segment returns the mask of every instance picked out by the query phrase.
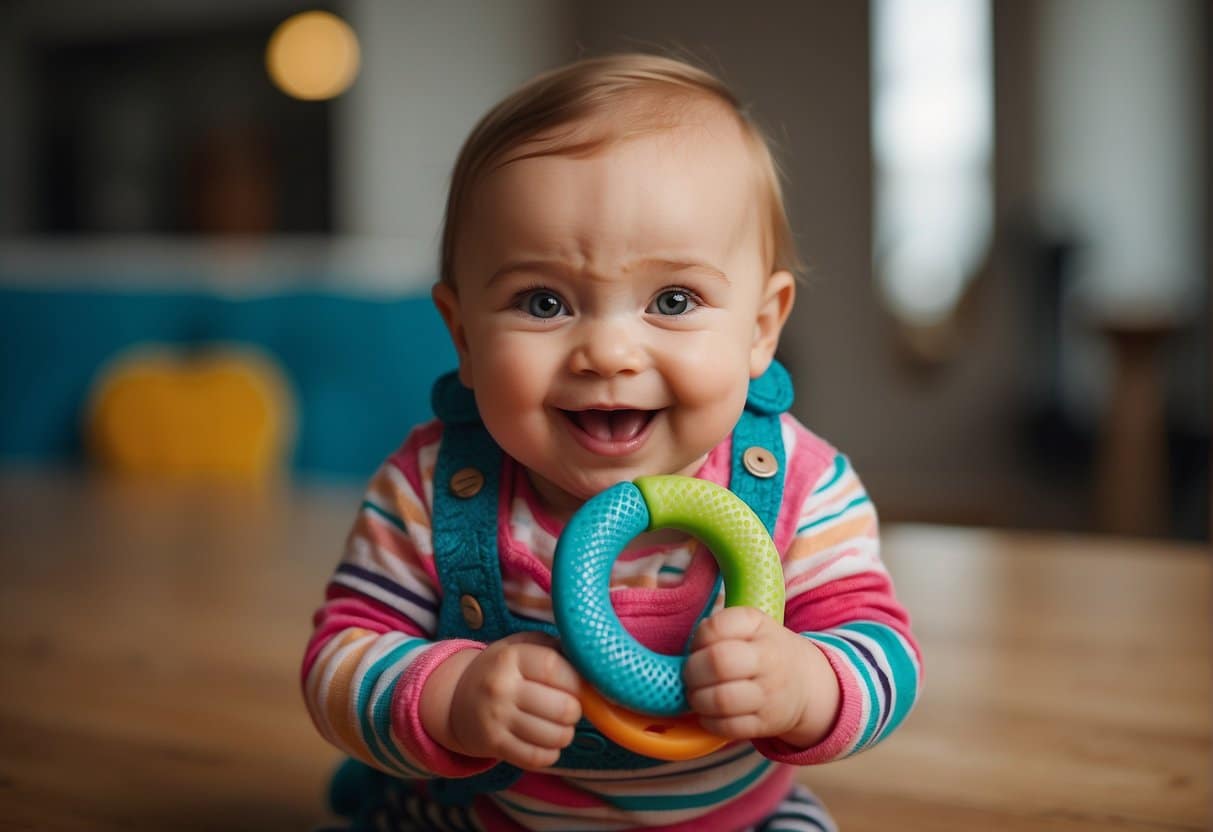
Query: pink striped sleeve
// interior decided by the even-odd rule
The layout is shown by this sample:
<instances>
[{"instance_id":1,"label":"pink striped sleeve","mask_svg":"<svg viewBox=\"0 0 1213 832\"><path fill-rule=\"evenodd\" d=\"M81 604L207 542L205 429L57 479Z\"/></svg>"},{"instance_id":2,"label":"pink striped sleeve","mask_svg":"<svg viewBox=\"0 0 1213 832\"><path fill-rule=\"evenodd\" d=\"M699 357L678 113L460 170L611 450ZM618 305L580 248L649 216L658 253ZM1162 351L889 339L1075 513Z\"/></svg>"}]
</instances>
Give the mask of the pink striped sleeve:
<instances>
[{"instance_id":1,"label":"pink striped sleeve","mask_svg":"<svg viewBox=\"0 0 1213 832\"><path fill-rule=\"evenodd\" d=\"M455 753L438 744L423 727L420 716L420 698L425 685L433 671L454 654L469 649L480 651L487 647L483 643L460 639L449 639L438 642L420 658L409 666L396 689L392 704L392 718L393 732L408 751L411 757L437 776L452 777L466 777L489 769L499 761Z\"/></svg>"},{"instance_id":2,"label":"pink striped sleeve","mask_svg":"<svg viewBox=\"0 0 1213 832\"><path fill-rule=\"evenodd\" d=\"M765 756L777 761L800 766L824 763L845 756L859 730L863 716L863 700L857 679L849 670L844 658L835 651L823 648L823 652L830 664L839 682L840 694L839 711L834 724L827 735L814 745L806 748L793 746L777 738L754 740L754 747Z\"/></svg>"},{"instance_id":3,"label":"pink striped sleeve","mask_svg":"<svg viewBox=\"0 0 1213 832\"><path fill-rule=\"evenodd\" d=\"M313 631L301 663L301 683L311 716L321 734L347 753L372 766L401 777L422 779L440 775L457 776L474 773L493 764L453 754L440 746L422 729L417 708L422 690L431 672L453 653L463 649L483 649L483 644L451 640L434 641L441 598L431 545L432 477L441 427L435 423L416 429L371 481L347 541L344 554L326 590L326 601L314 616Z\"/></svg>"},{"instance_id":4,"label":"pink striped sleeve","mask_svg":"<svg viewBox=\"0 0 1213 832\"><path fill-rule=\"evenodd\" d=\"M795 748L775 738L754 743L765 756L796 765L814 764L840 758L877 743L900 723L918 695L921 657L910 630L909 616L895 597L892 582L879 555L879 532L875 508L847 459L801 427L793 436L795 446L790 465L806 461L814 474L810 481L790 474L779 531L790 530L786 544L782 547L786 587L785 626L811 639L828 660L839 684L840 708L829 734L811 748Z\"/></svg>"}]
</instances>

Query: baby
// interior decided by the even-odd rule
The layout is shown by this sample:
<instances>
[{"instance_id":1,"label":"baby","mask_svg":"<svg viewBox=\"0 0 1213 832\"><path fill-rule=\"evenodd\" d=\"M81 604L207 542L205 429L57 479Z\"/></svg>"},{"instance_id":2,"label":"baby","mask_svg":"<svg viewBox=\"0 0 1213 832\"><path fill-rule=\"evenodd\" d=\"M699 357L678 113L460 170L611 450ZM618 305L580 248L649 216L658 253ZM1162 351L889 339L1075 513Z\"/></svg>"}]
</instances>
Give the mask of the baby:
<instances>
[{"instance_id":1,"label":"baby","mask_svg":"<svg viewBox=\"0 0 1213 832\"><path fill-rule=\"evenodd\" d=\"M333 806L359 829L616 830L834 829L832 820L806 787L793 783L796 767L833 761L874 745L900 725L918 693L919 653L879 555L876 513L846 458L787 415L791 383L773 356L795 296L795 257L771 151L730 92L715 78L682 62L642 54L582 60L532 80L486 115L464 145L453 172L442 245L442 275L432 294L459 355L458 376L441 379L433 394L437 420L417 427L374 477L327 593L301 668L305 699L319 732L353 758L333 782ZM751 607L724 607L714 559L704 547L681 533L655 532L637 538L613 566L610 599L621 622L643 645L663 653L687 653L684 676L689 704L706 729L732 741L706 758L666 763L616 747L582 719L577 677L554 636L550 591L554 545L567 518L588 498L621 481L654 474L684 474L730 487L752 505L772 533L785 570L786 606L783 625Z\"/></svg>"}]
</instances>

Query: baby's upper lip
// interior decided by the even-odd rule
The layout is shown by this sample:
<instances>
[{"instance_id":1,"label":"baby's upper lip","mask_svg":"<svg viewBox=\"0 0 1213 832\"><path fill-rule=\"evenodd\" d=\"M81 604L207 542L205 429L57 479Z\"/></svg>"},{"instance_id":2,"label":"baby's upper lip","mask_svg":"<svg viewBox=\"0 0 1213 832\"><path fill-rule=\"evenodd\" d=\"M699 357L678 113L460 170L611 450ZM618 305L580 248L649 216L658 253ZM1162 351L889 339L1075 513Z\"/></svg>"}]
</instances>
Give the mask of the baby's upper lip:
<instances>
[{"instance_id":1,"label":"baby's upper lip","mask_svg":"<svg viewBox=\"0 0 1213 832\"><path fill-rule=\"evenodd\" d=\"M593 404L571 406L563 405L558 406L558 409L569 412L596 411L617 411L626 410L643 411L645 412L658 410L661 408L653 407L643 407L630 404L606 403L591 403Z\"/></svg>"}]
</instances>

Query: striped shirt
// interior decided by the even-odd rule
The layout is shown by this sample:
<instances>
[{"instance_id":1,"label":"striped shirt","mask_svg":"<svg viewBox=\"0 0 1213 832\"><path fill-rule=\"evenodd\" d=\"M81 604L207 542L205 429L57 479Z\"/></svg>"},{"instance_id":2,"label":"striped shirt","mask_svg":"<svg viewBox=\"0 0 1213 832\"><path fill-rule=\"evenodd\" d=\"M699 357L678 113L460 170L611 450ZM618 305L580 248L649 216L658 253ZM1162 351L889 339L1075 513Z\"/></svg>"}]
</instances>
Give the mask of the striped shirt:
<instances>
[{"instance_id":1,"label":"striped shirt","mask_svg":"<svg viewBox=\"0 0 1213 832\"><path fill-rule=\"evenodd\" d=\"M783 561L786 586L785 625L819 645L839 678L840 712L831 732L811 748L796 748L776 739L733 743L707 757L632 771L550 769L526 773L507 790L478 798L473 812L479 825L488 830L589 830L742 828L763 818L788 793L795 767L839 759L876 744L900 725L916 699L920 683L920 654L880 556L876 511L847 459L786 414L781 422L787 460L783 499L773 538ZM456 639L434 641L441 595L432 545L433 476L442 435L441 424L432 422L416 428L373 477L315 622L301 671L305 700L319 732L343 751L379 769L405 779L468 776L496 762L456 754L437 744L422 728L417 704L429 673L454 652L482 644ZM615 563L611 576L612 604L622 623L641 643L658 652L680 653L715 584L716 566L709 552L691 538L628 548ZM546 512L522 468L507 457L503 465L499 552L506 604L514 615L551 623L550 570L561 523ZM728 486L731 463L731 440L713 449L695 476Z\"/></svg>"}]
</instances>

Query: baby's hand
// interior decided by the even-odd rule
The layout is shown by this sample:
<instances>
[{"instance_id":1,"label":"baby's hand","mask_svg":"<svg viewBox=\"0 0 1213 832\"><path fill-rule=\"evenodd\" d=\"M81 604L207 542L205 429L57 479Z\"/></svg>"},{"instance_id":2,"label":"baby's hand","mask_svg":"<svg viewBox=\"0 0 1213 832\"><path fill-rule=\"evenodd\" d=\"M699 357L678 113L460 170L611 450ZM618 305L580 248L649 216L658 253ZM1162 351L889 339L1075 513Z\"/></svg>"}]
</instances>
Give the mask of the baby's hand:
<instances>
[{"instance_id":1,"label":"baby's hand","mask_svg":"<svg viewBox=\"0 0 1213 832\"><path fill-rule=\"evenodd\" d=\"M453 692L449 718L449 730L457 751L471 756L497 758L525 769L537 769L552 765L573 738L574 726L582 714L576 695L580 677L555 647L556 641L540 633L519 633L493 643L473 659L464 670Z\"/></svg>"},{"instance_id":2,"label":"baby's hand","mask_svg":"<svg viewBox=\"0 0 1213 832\"><path fill-rule=\"evenodd\" d=\"M821 651L808 640L787 629L765 614L751 607L729 607L709 617L697 629L684 670L688 701L705 729L720 736L735 739L779 737L798 747L808 747L823 738L832 726L839 701L838 679Z\"/></svg>"}]
</instances>

